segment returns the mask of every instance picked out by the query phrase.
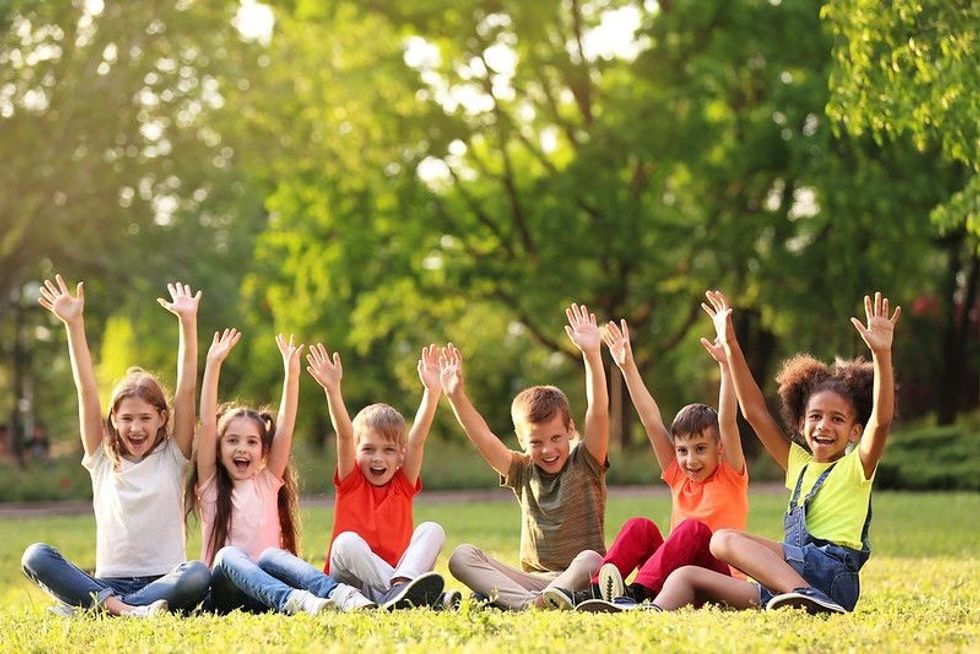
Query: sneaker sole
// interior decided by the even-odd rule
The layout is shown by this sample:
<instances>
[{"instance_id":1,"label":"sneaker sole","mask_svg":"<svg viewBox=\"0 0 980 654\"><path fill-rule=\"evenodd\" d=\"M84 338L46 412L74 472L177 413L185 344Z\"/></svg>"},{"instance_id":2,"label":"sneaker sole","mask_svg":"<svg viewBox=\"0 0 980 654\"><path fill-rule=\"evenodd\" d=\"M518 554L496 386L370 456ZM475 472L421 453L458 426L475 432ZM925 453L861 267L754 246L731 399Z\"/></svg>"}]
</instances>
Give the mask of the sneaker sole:
<instances>
[{"instance_id":1,"label":"sneaker sole","mask_svg":"<svg viewBox=\"0 0 980 654\"><path fill-rule=\"evenodd\" d=\"M380 607L387 610L407 609L411 608L432 606L440 600L444 585L444 579L437 573L431 572L417 578L408 583L401 593Z\"/></svg>"},{"instance_id":2,"label":"sneaker sole","mask_svg":"<svg viewBox=\"0 0 980 654\"><path fill-rule=\"evenodd\" d=\"M571 600L563 593L562 593L548 589L543 592L544 600L548 608L555 610L573 610L576 608Z\"/></svg>"},{"instance_id":3,"label":"sneaker sole","mask_svg":"<svg viewBox=\"0 0 980 654\"><path fill-rule=\"evenodd\" d=\"M599 583L601 599L610 602L615 598L625 595L625 585L621 573L615 565L611 563L607 563L600 568L599 575Z\"/></svg>"},{"instance_id":4,"label":"sneaker sole","mask_svg":"<svg viewBox=\"0 0 980 654\"><path fill-rule=\"evenodd\" d=\"M582 602L574 609L579 612L600 613L617 613L626 611L627 609L612 603L603 599L593 599Z\"/></svg>"},{"instance_id":5,"label":"sneaker sole","mask_svg":"<svg viewBox=\"0 0 980 654\"><path fill-rule=\"evenodd\" d=\"M847 612L838 605L825 602L815 598L794 593L786 593L773 598L766 604L766 610L776 610L782 608L804 609L808 613L812 615L821 614L843 614Z\"/></svg>"}]
</instances>

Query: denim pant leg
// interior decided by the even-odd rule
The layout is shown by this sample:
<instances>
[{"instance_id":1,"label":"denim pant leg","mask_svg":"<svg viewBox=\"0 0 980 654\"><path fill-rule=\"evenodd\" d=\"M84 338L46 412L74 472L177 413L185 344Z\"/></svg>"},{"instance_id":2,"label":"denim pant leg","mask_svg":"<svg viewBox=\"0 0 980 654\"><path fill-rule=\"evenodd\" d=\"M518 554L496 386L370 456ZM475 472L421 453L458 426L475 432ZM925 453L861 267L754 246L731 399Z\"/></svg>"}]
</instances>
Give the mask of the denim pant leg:
<instances>
[{"instance_id":1,"label":"denim pant leg","mask_svg":"<svg viewBox=\"0 0 980 654\"><path fill-rule=\"evenodd\" d=\"M172 611L191 611L204 599L210 586L211 572L202 561L189 561L180 564L168 573L119 598L124 602L133 606L147 605L164 598Z\"/></svg>"},{"instance_id":2,"label":"denim pant leg","mask_svg":"<svg viewBox=\"0 0 980 654\"><path fill-rule=\"evenodd\" d=\"M277 548L267 548L259 558L258 565L264 572L294 588L306 590L321 598L328 598L333 591L339 585L337 581L305 561L287 551Z\"/></svg>"},{"instance_id":3,"label":"denim pant leg","mask_svg":"<svg viewBox=\"0 0 980 654\"><path fill-rule=\"evenodd\" d=\"M212 611L219 614L226 614L236 610L252 613L266 613L270 608L260 601L250 597L243 592L224 571L222 567L215 567L212 572L210 597L205 601L205 610Z\"/></svg>"},{"instance_id":4,"label":"denim pant leg","mask_svg":"<svg viewBox=\"0 0 980 654\"><path fill-rule=\"evenodd\" d=\"M265 606L279 611L283 610L289 595L295 589L277 578L271 576L250 559L246 553L240 549L232 546L226 546L219 551L215 558L214 568L220 570L234 585L248 596L260 602Z\"/></svg>"},{"instance_id":5,"label":"denim pant leg","mask_svg":"<svg viewBox=\"0 0 980 654\"><path fill-rule=\"evenodd\" d=\"M108 597L116 593L107 584L89 575L67 560L54 548L46 544L36 543L27 548L22 557L22 568L25 574L40 587L65 604L89 608L100 605Z\"/></svg>"}]
</instances>

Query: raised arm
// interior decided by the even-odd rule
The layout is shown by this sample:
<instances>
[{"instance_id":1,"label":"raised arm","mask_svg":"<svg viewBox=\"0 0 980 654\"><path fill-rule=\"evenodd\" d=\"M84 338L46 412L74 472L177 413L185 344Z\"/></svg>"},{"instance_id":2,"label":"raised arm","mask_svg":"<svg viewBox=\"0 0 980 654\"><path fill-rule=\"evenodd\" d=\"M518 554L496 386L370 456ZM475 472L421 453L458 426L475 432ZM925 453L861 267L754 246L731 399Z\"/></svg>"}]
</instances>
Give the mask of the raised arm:
<instances>
[{"instance_id":1,"label":"raised arm","mask_svg":"<svg viewBox=\"0 0 980 654\"><path fill-rule=\"evenodd\" d=\"M200 403L200 431L195 464L199 483L203 483L214 475L217 463L217 415L219 382L221 366L240 339L241 333L232 327L219 332L215 332L206 357L206 363L202 383Z\"/></svg>"},{"instance_id":2,"label":"raised arm","mask_svg":"<svg viewBox=\"0 0 980 654\"><path fill-rule=\"evenodd\" d=\"M83 281L77 284L76 295L72 296L63 278L58 274L54 282L46 279L40 289L39 303L64 323L66 329L72 372L78 398L79 426L83 448L86 456L94 454L101 445L104 434L104 430L94 369L85 333L83 313L84 305L84 292Z\"/></svg>"},{"instance_id":3,"label":"raised arm","mask_svg":"<svg viewBox=\"0 0 980 654\"><path fill-rule=\"evenodd\" d=\"M718 342L724 346L729 365L729 369L741 411L766 449L780 467L785 470L788 464L790 445L779 426L768 410L763 393L753 377L735 336L731 320L732 309L726 297L720 291L707 291L706 296L711 306L702 302L702 307L711 318L714 324Z\"/></svg>"},{"instance_id":4,"label":"raised arm","mask_svg":"<svg viewBox=\"0 0 980 654\"><path fill-rule=\"evenodd\" d=\"M331 355L322 344L310 347L307 357L308 364L307 371L323 388L327 399L330 416L337 438L337 467L339 479L343 480L352 472L356 464L355 453L355 445L352 422L344 402L341 390L341 382L343 374L342 362L339 353L335 352Z\"/></svg>"},{"instance_id":5,"label":"raised arm","mask_svg":"<svg viewBox=\"0 0 980 654\"><path fill-rule=\"evenodd\" d=\"M504 444L490 429L486 422L473 406L465 392L462 354L453 344L449 343L440 356L440 380L442 388L448 398L455 416L469 439L476 447L481 455L490 466L502 476L508 475L512 456L511 452Z\"/></svg>"},{"instance_id":6,"label":"raised arm","mask_svg":"<svg viewBox=\"0 0 980 654\"><path fill-rule=\"evenodd\" d=\"M865 296L864 300L867 322L866 326L853 316L851 321L871 351L874 369L873 404L871 413L861 438L859 452L866 479L871 477L883 453L894 414L894 382L891 352L895 327L901 315L901 307L897 307L889 318L889 300L876 291L873 303L869 296Z\"/></svg>"},{"instance_id":7,"label":"raised arm","mask_svg":"<svg viewBox=\"0 0 980 654\"><path fill-rule=\"evenodd\" d=\"M565 312L569 323L565 328L566 333L578 349L582 352L586 375L587 408L584 426L583 443L595 459L601 463L606 461L609 430L609 403L604 366L601 355L601 338L595 315L589 312L585 305L572 304Z\"/></svg>"},{"instance_id":8,"label":"raised arm","mask_svg":"<svg viewBox=\"0 0 980 654\"><path fill-rule=\"evenodd\" d=\"M173 406L173 435L180 449L187 458L191 457L195 423L195 399L197 379L197 360L198 354L197 331L197 313L200 299L202 294L200 290L192 296L190 285L178 283L167 284L171 299L157 298L159 304L178 317L180 329L177 374L177 383Z\"/></svg>"},{"instance_id":9,"label":"raised arm","mask_svg":"<svg viewBox=\"0 0 980 654\"><path fill-rule=\"evenodd\" d=\"M664 424L659 407L644 383L636 366L631 347L629 329L626 319L622 319L619 327L611 320L607 325L603 337L613 359L623 374L631 399L642 423L661 469L665 471L674 457L674 449L668 432Z\"/></svg>"},{"instance_id":10,"label":"raised arm","mask_svg":"<svg viewBox=\"0 0 980 654\"><path fill-rule=\"evenodd\" d=\"M423 386L423 395L410 431L408 435L403 471L410 484L414 485L421 471L425 443L434 418L442 391L439 360L440 348L434 345L423 348L417 367L419 378Z\"/></svg>"},{"instance_id":11,"label":"raised arm","mask_svg":"<svg viewBox=\"0 0 980 654\"><path fill-rule=\"evenodd\" d=\"M740 473L744 472L745 461L739 432L737 424L737 398L732 380L725 349L718 341L714 343L703 337L701 343L712 357L719 363L720 381L718 407L720 437L726 459L733 468Z\"/></svg>"},{"instance_id":12,"label":"raised arm","mask_svg":"<svg viewBox=\"0 0 980 654\"><path fill-rule=\"evenodd\" d=\"M276 422L276 429L267 462L268 469L275 475L281 478L289 460L297 413L299 390L300 360L303 344L294 345L294 336L290 335L288 341L282 334L278 334L275 339L282 357L284 369L284 379L279 409Z\"/></svg>"}]
</instances>

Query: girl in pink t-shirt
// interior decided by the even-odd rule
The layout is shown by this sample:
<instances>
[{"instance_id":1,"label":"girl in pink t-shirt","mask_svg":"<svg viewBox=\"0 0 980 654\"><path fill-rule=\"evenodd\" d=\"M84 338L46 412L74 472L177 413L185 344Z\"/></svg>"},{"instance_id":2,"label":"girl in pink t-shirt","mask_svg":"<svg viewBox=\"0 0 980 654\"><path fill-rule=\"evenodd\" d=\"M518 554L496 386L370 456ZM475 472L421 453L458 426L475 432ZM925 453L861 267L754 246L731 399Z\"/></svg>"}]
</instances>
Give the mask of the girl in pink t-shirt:
<instances>
[{"instance_id":1,"label":"girl in pink t-shirt","mask_svg":"<svg viewBox=\"0 0 980 654\"><path fill-rule=\"evenodd\" d=\"M212 585L209 606L220 613L240 609L259 612L271 609L285 613L317 613L332 608L358 608L372 604L354 589L337 583L326 575L316 588L298 590L261 569L257 563L264 552L277 553L286 550L296 554L296 486L288 464L298 402L299 358L303 347L279 334L276 339L285 369L283 392L277 421L267 412L236 406L218 409L217 396L220 367L240 338L236 329L226 329L221 333L215 333L208 355L202 386L201 405L201 426L195 470L190 482L189 507L200 517L202 528L202 557L212 568Z\"/></svg>"}]
</instances>

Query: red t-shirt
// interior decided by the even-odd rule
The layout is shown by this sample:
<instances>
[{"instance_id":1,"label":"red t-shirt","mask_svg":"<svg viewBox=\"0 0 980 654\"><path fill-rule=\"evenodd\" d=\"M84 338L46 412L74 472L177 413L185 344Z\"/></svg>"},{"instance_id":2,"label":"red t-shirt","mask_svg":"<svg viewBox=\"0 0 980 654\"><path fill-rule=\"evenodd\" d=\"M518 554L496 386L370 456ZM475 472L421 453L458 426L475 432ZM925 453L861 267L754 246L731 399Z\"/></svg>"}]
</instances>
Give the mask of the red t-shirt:
<instances>
[{"instance_id":1,"label":"red t-shirt","mask_svg":"<svg viewBox=\"0 0 980 654\"><path fill-rule=\"evenodd\" d=\"M339 473L335 471L334 484L336 490L334 524L331 542L341 533L348 531L358 533L367 543L373 552L394 567L410 543L413 527L412 500L422 487L421 477L412 487L402 469L398 469L390 481L383 486L374 486L367 481L359 466L355 466L343 481L339 477ZM324 571L329 574L330 550L328 546Z\"/></svg>"}]
</instances>

